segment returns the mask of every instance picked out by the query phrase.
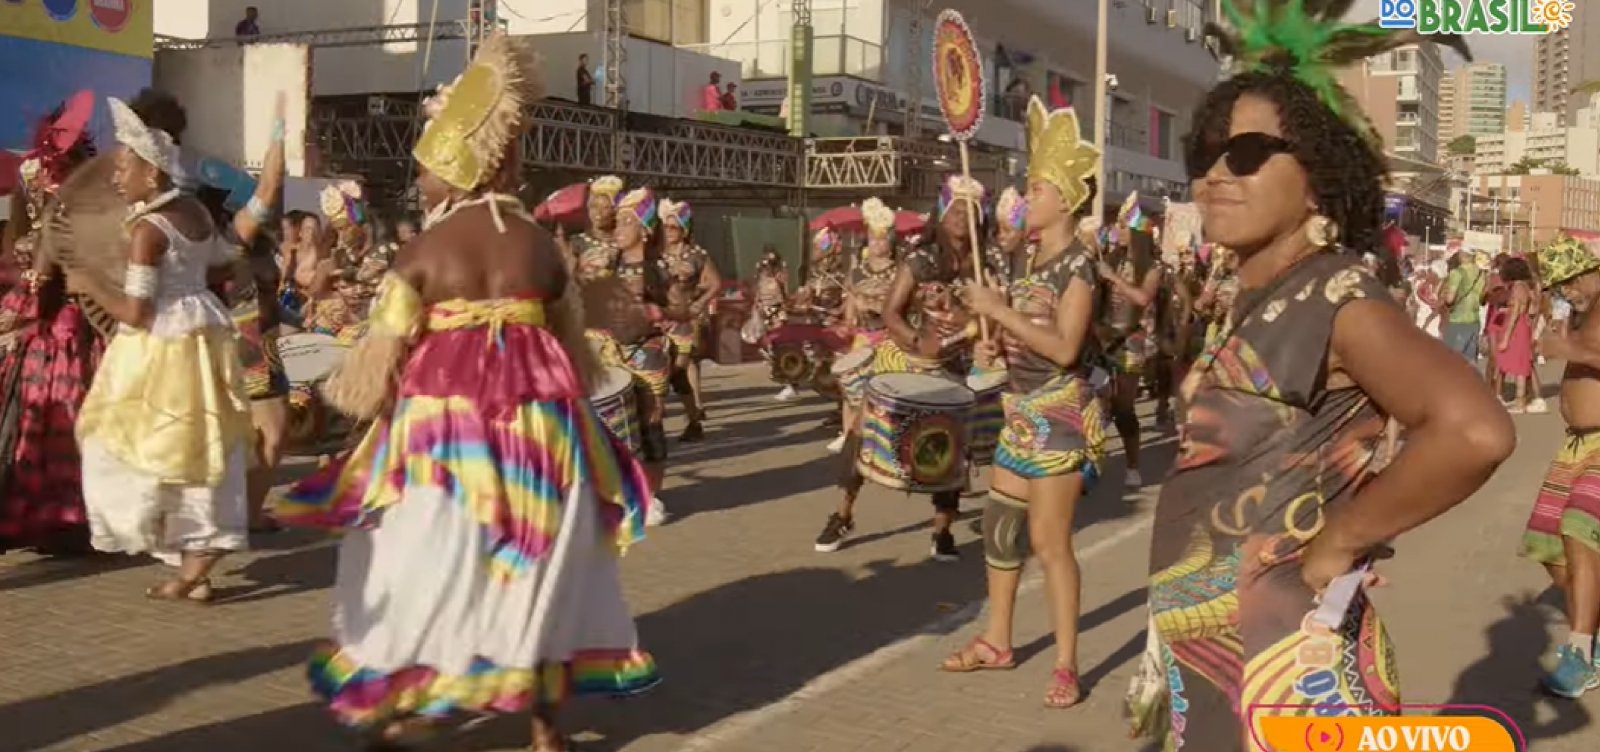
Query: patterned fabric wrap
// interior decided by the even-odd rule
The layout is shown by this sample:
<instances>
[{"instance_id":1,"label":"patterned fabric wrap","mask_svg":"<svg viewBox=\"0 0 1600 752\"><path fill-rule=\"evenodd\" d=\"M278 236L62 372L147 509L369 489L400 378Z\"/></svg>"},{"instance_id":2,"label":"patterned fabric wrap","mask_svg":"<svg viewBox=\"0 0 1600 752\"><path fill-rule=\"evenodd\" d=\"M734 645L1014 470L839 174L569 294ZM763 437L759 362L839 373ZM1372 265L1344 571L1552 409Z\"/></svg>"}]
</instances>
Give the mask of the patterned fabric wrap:
<instances>
[{"instance_id":1,"label":"patterned fabric wrap","mask_svg":"<svg viewBox=\"0 0 1600 752\"><path fill-rule=\"evenodd\" d=\"M665 396L669 391L671 367L671 340L664 334L653 335L636 344L626 345L619 343L606 331L589 328L585 335L599 353L602 364L617 366L628 370L649 392L658 396Z\"/></svg>"},{"instance_id":2,"label":"patterned fabric wrap","mask_svg":"<svg viewBox=\"0 0 1600 752\"><path fill-rule=\"evenodd\" d=\"M1565 441L1545 476L1521 542L1521 555L1545 565L1566 565L1565 540L1570 539L1600 552L1600 429L1580 429L1568 428Z\"/></svg>"},{"instance_id":3,"label":"patterned fabric wrap","mask_svg":"<svg viewBox=\"0 0 1600 752\"><path fill-rule=\"evenodd\" d=\"M476 518L493 541L493 568L508 579L545 555L557 539L562 504L573 484L587 481L601 502L604 523L619 550L642 538L643 503L650 495L642 468L609 432L589 402L564 349L544 324L544 308L538 299L503 299L486 301L449 300L429 307L423 332L402 373L393 412L375 422L351 454L306 478L275 500L275 517L293 524L329 527L369 527L385 508L400 501L407 486L443 487Z\"/></svg>"},{"instance_id":4,"label":"patterned fabric wrap","mask_svg":"<svg viewBox=\"0 0 1600 752\"><path fill-rule=\"evenodd\" d=\"M10 314L19 325L15 338L0 353L0 552L11 547L38 546L88 540L87 518L81 487L81 459L74 431L79 411L104 346L77 305L65 299L59 281L50 281L35 292L26 285L15 286L0 298L0 315Z\"/></svg>"},{"instance_id":5,"label":"patterned fabric wrap","mask_svg":"<svg viewBox=\"0 0 1600 752\"><path fill-rule=\"evenodd\" d=\"M263 332L260 311L256 301L251 300L242 302L233 309L233 319L239 335L239 351L243 369L246 393L251 400L271 399L284 396L288 393L290 384L282 363L278 347L278 337L276 332Z\"/></svg>"},{"instance_id":6,"label":"patterned fabric wrap","mask_svg":"<svg viewBox=\"0 0 1600 752\"><path fill-rule=\"evenodd\" d=\"M1086 380L1074 372L1057 376L1039 388L1025 394L1003 394L1004 423L995 457L995 465L1025 479L1045 478L1077 472L1084 474L1086 492L1098 476L1105 453L1105 417L1101 403Z\"/></svg>"},{"instance_id":7,"label":"patterned fabric wrap","mask_svg":"<svg viewBox=\"0 0 1600 752\"><path fill-rule=\"evenodd\" d=\"M876 353L861 367L839 375L839 383L844 401L853 406L859 406L864 398L865 387L873 374L876 358ZM876 348L881 344L888 341L887 329L859 330L855 332L850 347L846 352L852 354L866 348Z\"/></svg>"},{"instance_id":8,"label":"patterned fabric wrap","mask_svg":"<svg viewBox=\"0 0 1600 752\"><path fill-rule=\"evenodd\" d=\"M692 356L698 352L700 339L705 322L701 319L692 319L685 321L673 321L668 324L666 333L677 356Z\"/></svg>"},{"instance_id":9,"label":"patterned fabric wrap","mask_svg":"<svg viewBox=\"0 0 1600 752\"><path fill-rule=\"evenodd\" d=\"M1175 467L1160 495L1151 545L1150 607L1158 638L1135 687L1148 688L1153 681L1165 692L1133 696L1130 717L1147 722L1143 730L1163 734L1165 749L1239 750L1252 730L1247 709L1265 705L1303 708L1295 714L1383 715L1396 713L1400 700L1393 649L1369 599L1358 593L1340 626L1329 630L1314 619L1316 596L1303 582L1299 562L1303 547L1319 533L1328 509L1345 504L1379 470L1387 419L1359 387L1328 387L1326 354L1337 313L1348 303L1395 305L1386 288L1347 253L1324 253L1303 261L1274 284L1239 301L1246 318L1212 344L1188 375L1181 391L1186 408Z\"/></svg>"},{"instance_id":10,"label":"patterned fabric wrap","mask_svg":"<svg viewBox=\"0 0 1600 752\"><path fill-rule=\"evenodd\" d=\"M329 642L315 650L307 671L314 692L329 702L334 716L348 726L367 726L408 713L438 719L460 711L514 713L535 705L554 707L572 695L602 694L620 697L640 693L660 682L653 659L648 653L638 650L592 650L579 653L567 662L541 664L532 669L506 668L479 658L465 675L443 675L430 666L415 666L388 674L362 667L354 657Z\"/></svg>"}]
</instances>

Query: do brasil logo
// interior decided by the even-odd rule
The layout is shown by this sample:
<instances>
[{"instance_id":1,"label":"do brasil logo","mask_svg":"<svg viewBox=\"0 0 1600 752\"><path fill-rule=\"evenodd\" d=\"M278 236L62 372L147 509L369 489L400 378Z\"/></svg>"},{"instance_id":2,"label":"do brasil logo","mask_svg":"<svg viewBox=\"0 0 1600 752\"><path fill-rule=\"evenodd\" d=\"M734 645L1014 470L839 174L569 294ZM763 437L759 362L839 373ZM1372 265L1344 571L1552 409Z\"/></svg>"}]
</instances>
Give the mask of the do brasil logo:
<instances>
[{"instance_id":1,"label":"do brasil logo","mask_svg":"<svg viewBox=\"0 0 1600 752\"><path fill-rule=\"evenodd\" d=\"M1379 26L1389 29L1415 29L1422 34L1514 34L1531 35L1544 34L1566 28L1571 24L1575 3L1571 0L1380 0Z\"/></svg>"}]
</instances>

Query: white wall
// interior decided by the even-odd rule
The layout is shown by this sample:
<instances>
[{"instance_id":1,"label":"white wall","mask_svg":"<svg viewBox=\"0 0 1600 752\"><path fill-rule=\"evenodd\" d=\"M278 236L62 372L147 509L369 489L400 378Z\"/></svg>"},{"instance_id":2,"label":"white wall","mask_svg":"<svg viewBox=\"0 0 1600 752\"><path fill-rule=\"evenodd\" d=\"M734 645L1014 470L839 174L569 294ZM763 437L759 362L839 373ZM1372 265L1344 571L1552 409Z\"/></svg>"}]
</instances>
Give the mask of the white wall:
<instances>
[{"instance_id":1,"label":"white wall","mask_svg":"<svg viewBox=\"0 0 1600 752\"><path fill-rule=\"evenodd\" d=\"M189 123L182 140L187 157L211 156L236 166L259 167L271 141L272 115L276 91L285 94L285 165L289 175L304 175L306 125L308 109L307 69L310 52L304 45L264 44L207 49L157 52L154 62L153 84L177 97L185 105ZM245 92L260 92L246 97Z\"/></svg>"},{"instance_id":2,"label":"white wall","mask_svg":"<svg viewBox=\"0 0 1600 752\"><path fill-rule=\"evenodd\" d=\"M210 33L210 19L211 13L209 0L156 0L153 5L153 29L155 34L192 39L207 37Z\"/></svg>"},{"instance_id":3,"label":"white wall","mask_svg":"<svg viewBox=\"0 0 1600 752\"><path fill-rule=\"evenodd\" d=\"M587 31L601 31L603 27L603 3L599 0L499 0L499 18L507 23L509 33L516 35L543 34L556 34Z\"/></svg>"}]
</instances>

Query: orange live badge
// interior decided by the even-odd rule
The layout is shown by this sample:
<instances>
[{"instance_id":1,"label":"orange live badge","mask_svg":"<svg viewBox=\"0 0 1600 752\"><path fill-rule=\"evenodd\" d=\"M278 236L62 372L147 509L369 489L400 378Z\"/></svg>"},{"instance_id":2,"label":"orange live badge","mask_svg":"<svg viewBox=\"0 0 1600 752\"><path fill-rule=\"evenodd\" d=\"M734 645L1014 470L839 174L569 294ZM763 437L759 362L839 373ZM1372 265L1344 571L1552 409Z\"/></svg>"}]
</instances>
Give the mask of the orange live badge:
<instances>
[{"instance_id":1,"label":"orange live badge","mask_svg":"<svg viewBox=\"0 0 1600 752\"><path fill-rule=\"evenodd\" d=\"M959 12L947 9L940 13L935 26L933 52L933 70L939 104L952 137L963 142L976 135L984 116L985 82L981 59L970 29Z\"/></svg>"},{"instance_id":2,"label":"orange live badge","mask_svg":"<svg viewBox=\"0 0 1600 752\"><path fill-rule=\"evenodd\" d=\"M1374 709L1315 706L1253 705L1249 710L1254 749L1275 752L1516 752L1526 752L1526 740L1517 724L1503 711L1482 705L1406 705L1383 709L1381 714L1368 714Z\"/></svg>"}]
</instances>

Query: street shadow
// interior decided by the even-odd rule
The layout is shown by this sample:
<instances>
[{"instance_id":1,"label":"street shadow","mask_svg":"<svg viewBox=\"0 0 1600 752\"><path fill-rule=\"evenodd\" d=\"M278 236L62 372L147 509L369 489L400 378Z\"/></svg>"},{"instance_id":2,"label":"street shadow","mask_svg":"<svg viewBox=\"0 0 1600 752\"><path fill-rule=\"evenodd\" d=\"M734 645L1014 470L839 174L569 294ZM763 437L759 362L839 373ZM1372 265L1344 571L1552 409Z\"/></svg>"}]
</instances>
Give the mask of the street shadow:
<instances>
[{"instance_id":1,"label":"street shadow","mask_svg":"<svg viewBox=\"0 0 1600 752\"><path fill-rule=\"evenodd\" d=\"M264 556L227 571L226 575L247 580L247 584L218 587L213 604L218 606L235 605L326 589L333 584L338 565L338 545L331 541L271 556Z\"/></svg>"},{"instance_id":2,"label":"street shadow","mask_svg":"<svg viewBox=\"0 0 1600 752\"><path fill-rule=\"evenodd\" d=\"M833 485L838 475L839 457L832 455L824 455L799 464L762 468L746 474L723 477L711 477L705 470L691 469L672 473L677 482L660 494L671 511L675 523L696 514L722 511L803 494Z\"/></svg>"},{"instance_id":3,"label":"street shadow","mask_svg":"<svg viewBox=\"0 0 1600 752\"><path fill-rule=\"evenodd\" d=\"M775 703L820 676L919 631L942 617L941 604L967 602L982 596L982 578L952 575L956 570L927 560L902 567L883 559L865 565L868 575L860 578L834 569L806 568L749 577L694 596L638 619L642 644L653 653L666 681L650 694L627 701L627 708L612 702L576 702L570 709L568 731L599 739L582 745L586 751L619 750L636 740L656 734L692 735L728 717ZM527 744L526 721L516 717L492 721L452 750L492 750ZM964 545L963 558L978 560L978 543ZM941 633L963 627L960 623L938 622ZM939 675L929 666L930 681Z\"/></svg>"},{"instance_id":4,"label":"street shadow","mask_svg":"<svg viewBox=\"0 0 1600 752\"><path fill-rule=\"evenodd\" d=\"M85 687L77 688L0 706L0 729L4 729L4 749L38 750L152 714L178 696L216 685L231 684L301 663L313 649L313 640L207 656ZM173 749L164 745L150 749Z\"/></svg>"},{"instance_id":5,"label":"street shadow","mask_svg":"<svg viewBox=\"0 0 1600 752\"><path fill-rule=\"evenodd\" d=\"M85 577L90 577L124 570L156 565L155 561L145 556L132 556L121 554L109 554L97 552L78 556L47 556L9 566L0 571L0 591L17 590Z\"/></svg>"},{"instance_id":6,"label":"street shadow","mask_svg":"<svg viewBox=\"0 0 1600 752\"><path fill-rule=\"evenodd\" d=\"M1148 592L1146 588L1141 587L1133 589L1079 617L1079 635L1085 634L1097 627L1146 604L1148 599ZM1014 649L1015 662L1019 665L1024 664L1046 649L1054 645L1055 637L1053 632L1048 632L1029 643ZM1142 629L1137 636L1142 649L1144 633ZM1121 664L1112 664L1112 669ZM1088 686L1087 680L1083 683Z\"/></svg>"},{"instance_id":7,"label":"street shadow","mask_svg":"<svg viewBox=\"0 0 1600 752\"><path fill-rule=\"evenodd\" d=\"M1560 599L1550 587L1540 596L1527 592L1519 596L1509 596L1502 601L1507 614L1488 628L1489 650L1485 656L1465 669L1457 679L1447 704L1489 706L1503 711L1519 726L1527 740L1554 738L1578 732L1592 723L1591 713L1581 702L1551 696L1540 689L1541 659L1552 650L1549 633L1551 601ZM1545 721L1539 720L1542 715L1550 718Z\"/></svg>"},{"instance_id":8,"label":"street shadow","mask_svg":"<svg viewBox=\"0 0 1600 752\"><path fill-rule=\"evenodd\" d=\"M155 738L111 748L108 752L217 752L221 750L236 752L275 752L292 748L297 752L331 752L358 749L354 742L354 735L337 726L319 704L306 703L217 723L193 727Z\"/></svg>"}]
</instances>

